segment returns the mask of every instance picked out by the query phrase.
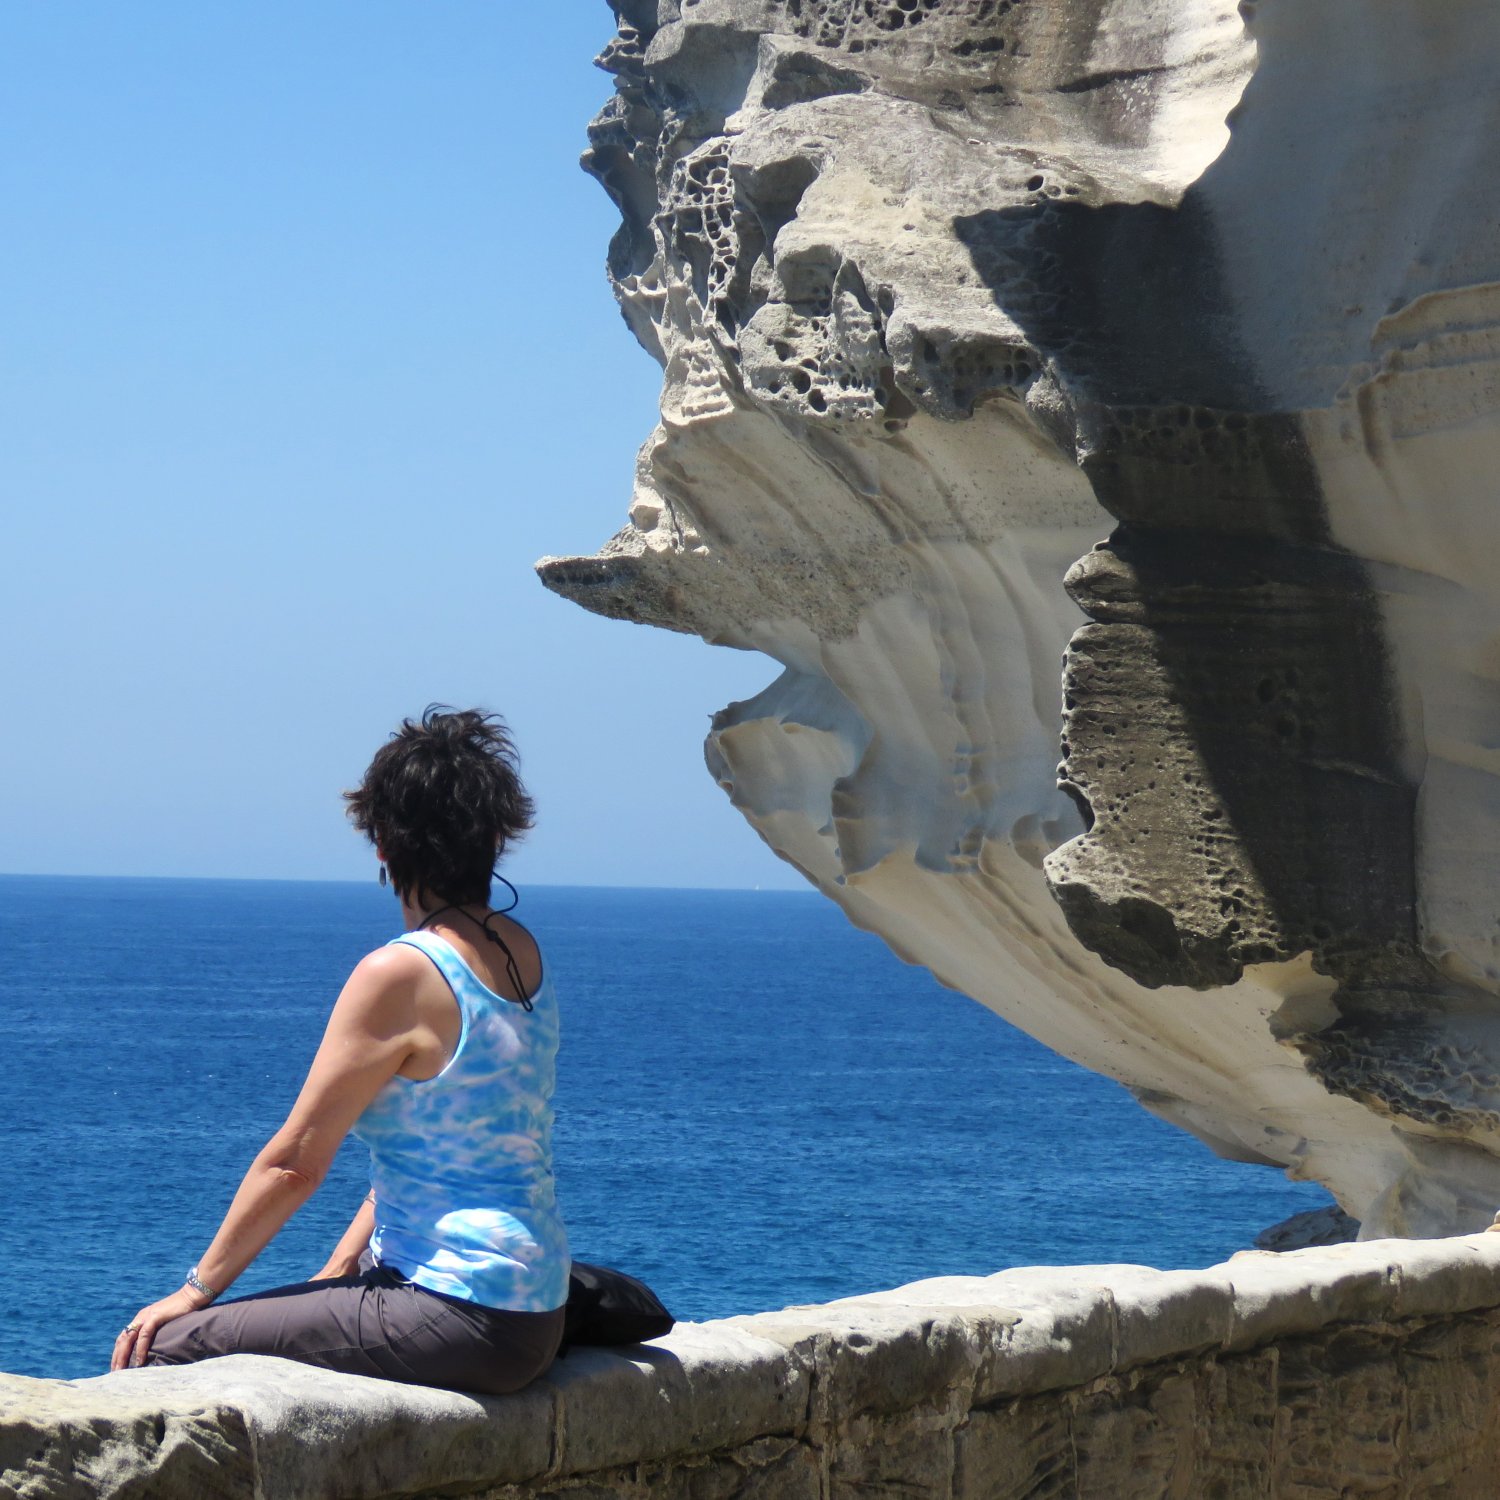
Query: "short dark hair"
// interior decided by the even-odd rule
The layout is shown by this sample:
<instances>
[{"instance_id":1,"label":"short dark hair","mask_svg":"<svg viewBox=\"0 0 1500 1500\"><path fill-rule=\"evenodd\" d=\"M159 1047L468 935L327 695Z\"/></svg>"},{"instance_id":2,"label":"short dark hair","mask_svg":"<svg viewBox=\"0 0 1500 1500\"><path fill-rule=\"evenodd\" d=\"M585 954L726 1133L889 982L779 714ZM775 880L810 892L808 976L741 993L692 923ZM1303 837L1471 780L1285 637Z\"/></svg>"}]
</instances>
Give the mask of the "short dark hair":
<instances>
[{"instance_id":1,"label":"short dark hair","mask_svg":"<svg viewBox=\"0 0 1500 1500\"><path fill-rule=\"evenodd\" d=\"M431 704L417 723L408 717L376 753L358 788L344 793L349 818L381 851L394 888L404 898L456 904L488 903L493 868L506 848L533 826L534 806L520 781L518 756L506 727L498 715Z\"/></svg>"}]
</instances>

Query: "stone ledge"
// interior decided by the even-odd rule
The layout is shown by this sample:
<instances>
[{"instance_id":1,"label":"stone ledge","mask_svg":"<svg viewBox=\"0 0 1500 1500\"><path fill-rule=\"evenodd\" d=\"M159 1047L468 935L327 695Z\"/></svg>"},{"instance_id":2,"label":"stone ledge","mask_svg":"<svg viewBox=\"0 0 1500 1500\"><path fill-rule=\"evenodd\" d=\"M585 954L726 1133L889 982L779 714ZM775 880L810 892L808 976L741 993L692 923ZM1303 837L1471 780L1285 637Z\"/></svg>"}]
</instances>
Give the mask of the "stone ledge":
<instances>
[{"instance_id":1,"label":"stone ledge","mask_svg":"<svg viewBox=\"0 0 1500 1500\"><path fill-rule=\"evenodd\" d=\"M1014 1269L986 1277L946 1277L823 1305L680 1327L666 1338L625 1352L576 1351L544 1381L511 1398L481 1398L320 1371L259 1355L66 1382L0 1375L0 1492L24 1500L251 1497L255 1500L380 1500L395 1496L579 1494L832 1495L873 1482L881 1463L909 1474L975 1461L976 1445L1011 1429L996 1414L1060 1392L1125 1392L1174 1368L1225 1371L1238 1355L1356 1325L1374 1338L1427 1335L1424 1325L1500 1308L1500 1234L1436 1241L1380 1241L1285 1252L1246 1252L1208 1270L1167 1272L1125 1265Z\"/></svg>"}]
</instances>

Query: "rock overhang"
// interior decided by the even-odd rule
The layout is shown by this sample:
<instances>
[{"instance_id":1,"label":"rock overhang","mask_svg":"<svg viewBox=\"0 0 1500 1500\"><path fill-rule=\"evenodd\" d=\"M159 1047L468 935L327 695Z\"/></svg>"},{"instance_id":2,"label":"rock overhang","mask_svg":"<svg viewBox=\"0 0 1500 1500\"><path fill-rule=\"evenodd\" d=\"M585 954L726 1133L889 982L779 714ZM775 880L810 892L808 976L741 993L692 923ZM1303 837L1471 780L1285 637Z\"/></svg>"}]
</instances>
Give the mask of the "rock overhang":
<instances>
[{"instance_id":1,"label":"rock overhang","mask_svg":"<svg viewBox=\"0 0 1500 1500\"><path fill-rule=\"evenodd\" d=\"M1065 6L985 0L691 0L617 7L616 99L595 124L590 164L623 208L610 268L629 324L664 364L662 425L642 451L630 521L597 558L544 561L543 581L593 610L766 652L786 670L764 694L715 718L709 768L765 838L863 926L1061 1051L1124 1082L1218 1149L1322 1180L1370 1232L1471 1229L1500 1201L1494 1120L1500 1103L1500 925L1494 905L1500 684L1500 558L1484 527L1500 448L1500 245L1482 213L1500 179L1500 92L1482 62L1500 42L1500 14L1482 3L1096 0Z\"/></svg>"}]
</instances>

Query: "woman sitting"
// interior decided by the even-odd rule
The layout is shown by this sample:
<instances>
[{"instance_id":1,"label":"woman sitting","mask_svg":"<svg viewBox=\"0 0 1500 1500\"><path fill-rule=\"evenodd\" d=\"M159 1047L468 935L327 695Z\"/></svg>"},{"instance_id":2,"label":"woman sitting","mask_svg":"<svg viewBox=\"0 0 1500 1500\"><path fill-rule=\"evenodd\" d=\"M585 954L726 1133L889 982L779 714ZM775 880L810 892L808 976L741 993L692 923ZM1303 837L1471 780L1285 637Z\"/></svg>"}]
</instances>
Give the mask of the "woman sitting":
<instances>
[{"instance_id":1,"label":"woman sitting","mask_svg":"<svg viewBox=\"0 0 1500 1500\"><path fill-rule=\"evenodd\" d=\"M496 1394L517 1390L549 1368L561 1338L570 1267L566 1234L555 1203L550 1136L558 1022L555 998L531 934L489 904L492 870L508 844L531 826L533 807L519 780L513 747L500 721L478 712L428 710L419 724L408 719L376 755L358 789L346 794L351 819L370 838L401 902L406 932L358 963L334 1005L323 1039L292 1112L251 1165L218 1231L181 1289L141 1310L117 1338L111 1368L182 1363L239 1352L274 1354L341 1371ZM351 1128L370 1148L372 1189L324 1268L312 1281L225 1302L216 1301L319 1185Z\"/></svg>"}]
</instances>

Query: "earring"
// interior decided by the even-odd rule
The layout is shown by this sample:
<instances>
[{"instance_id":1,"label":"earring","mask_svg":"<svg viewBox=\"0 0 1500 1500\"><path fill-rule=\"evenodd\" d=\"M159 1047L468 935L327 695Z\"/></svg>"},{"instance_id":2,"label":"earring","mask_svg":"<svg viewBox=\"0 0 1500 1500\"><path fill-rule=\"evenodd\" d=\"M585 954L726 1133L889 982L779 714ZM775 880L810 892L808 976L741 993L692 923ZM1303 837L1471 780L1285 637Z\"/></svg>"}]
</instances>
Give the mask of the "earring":
<instances>
[{"instance_id":1,"label":"earring","mask_svg":"<svg viewBox=\"0 0 1500 1500\"><path fill-rule=\"evenodd\" d=\"M386 867L383 863L379 865L378 883L382 888L386 887L388 883L388 879Z\"/></svg>"}]
</instances>

